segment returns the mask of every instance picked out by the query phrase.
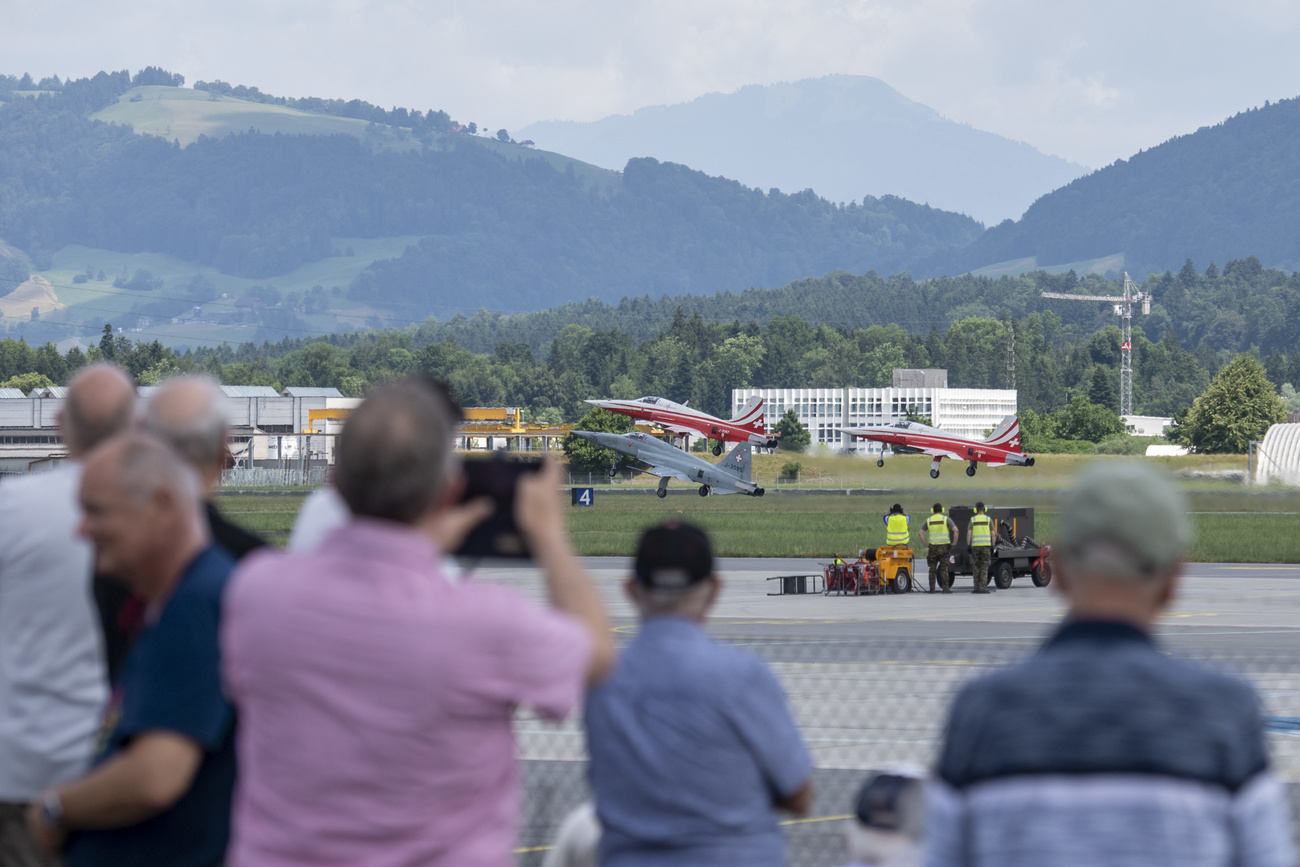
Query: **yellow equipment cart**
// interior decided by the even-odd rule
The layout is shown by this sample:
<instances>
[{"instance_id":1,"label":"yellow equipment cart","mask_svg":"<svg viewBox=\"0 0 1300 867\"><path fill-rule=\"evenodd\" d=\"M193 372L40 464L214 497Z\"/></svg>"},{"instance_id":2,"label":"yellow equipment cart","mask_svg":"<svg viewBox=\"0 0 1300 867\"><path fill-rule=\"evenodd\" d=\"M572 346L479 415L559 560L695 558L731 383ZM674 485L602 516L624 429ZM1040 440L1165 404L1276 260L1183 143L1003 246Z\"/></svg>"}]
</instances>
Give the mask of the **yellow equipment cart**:
<instances>
[{"instance_id":1,"label":"yellow equipment cart","mask_svg":"<svg viewBox=\"0 0 1300 867\"><path fill-rule=\"evenodd\" d=\"M886 587L890 592L903 593L912 591L914 584L914 553L910 546L898 545L896 546L882 546L864 551L862 557L863 561L875 564Z\"/></svg>"}]
</instances>

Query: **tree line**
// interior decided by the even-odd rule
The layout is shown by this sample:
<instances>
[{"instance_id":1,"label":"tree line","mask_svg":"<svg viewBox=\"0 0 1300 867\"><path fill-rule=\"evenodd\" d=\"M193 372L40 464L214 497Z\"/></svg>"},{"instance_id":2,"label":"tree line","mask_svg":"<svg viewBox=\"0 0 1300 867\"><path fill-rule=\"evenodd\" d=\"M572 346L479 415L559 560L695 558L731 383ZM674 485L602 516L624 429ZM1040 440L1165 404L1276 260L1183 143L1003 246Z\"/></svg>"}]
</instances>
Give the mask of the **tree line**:
<instances>
[{"instance_id":1,"label":"tree line","mask_svg":"<svg viewBox=\"0 0 1300 867\"><path fill-rule=\"evenodd\" d=\"M51 342L34 348L19 340L0 340L0 385L19 375L36 375L21 384L63 384L84 364L103 357L121 364L142 384L153 384L174 373L204 371L227 384L334 387L358 397L371 387L418 371L445 379L466 406L522 406L532 421L572 422L586 415L588 397L634 398L653 393L729 418L732 387L882 387L890 385L894 368L946 367L951 387L1016 388L1025 432L1044 450L1057 441L1095 442L1122 430L1117 424L1119 331L1114 325L1078 340L1054 313L1033 313L1019 319L971 317L918 336L896 325L853 328L813 325L795 316L778 316L766 323L712 323L680 309L666 328L641 341L621 330L565 325L540 356L527 343L502 341L488 354L463 348L453 339L419 342L417 329L357 333L333 342L321 340L177 351L156 342L132 341L107 325L96 347L60 354ZM1235 354L1186 348L1173 329L1156 341L1134 328L1134 409L1139 414L1184 418ZM1300 349L1255 360L1271 394L1300 382Z\"/></svg>"}]
</instances>

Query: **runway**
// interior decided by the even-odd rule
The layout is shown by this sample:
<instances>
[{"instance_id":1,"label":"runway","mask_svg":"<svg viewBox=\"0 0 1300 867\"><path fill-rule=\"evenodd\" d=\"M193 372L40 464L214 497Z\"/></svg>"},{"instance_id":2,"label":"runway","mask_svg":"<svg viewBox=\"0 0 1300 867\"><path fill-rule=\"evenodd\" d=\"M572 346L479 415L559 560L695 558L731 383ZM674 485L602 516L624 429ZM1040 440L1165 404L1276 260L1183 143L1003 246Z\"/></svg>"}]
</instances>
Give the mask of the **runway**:
<instances>
[{"instance_id":1,"label":"runway","mask_svg":"<svg viewBox=\"0 0 1300 867\"><path fill-rule=\"evenodd\" d=\"M1035 588L1027 578L1018 578L1010 589L986 596L971 595L971 578L959 579L952 594L915 593L869 597L773 596L775 576L821 573L822 560L722 558L716 566L725 586L707 628L716 639L765 657L781 681L814 761L817 792L811 821L789 826L789 864L831 865L843 860L837 829L866 770L901 763L927 767L934 761L951 697L967 680L1030 655L1066 614L1063 601L1052 588ZM1235 672L1255 684L1270 716L1300 718L1300 565L1189 564L1176 602L1154 629L1162 649ZM584 779L585 749L579 718L554 726L524 715L517 721L527 794L520 864L536 864L564 813L587 796ZM637 630L635 615L622 590L631 566L627 558L585 558L585 564L607 604L619 643L629 640ZM1291 789L1294 805L1300 792L1300 736L1269 735L1275 769ZM534 568L494 565L478 570L472 579L510 585L539 599L544 591ZM917 585L928 586L928 577L921 561Z\"/></svg>"}]
</instances>

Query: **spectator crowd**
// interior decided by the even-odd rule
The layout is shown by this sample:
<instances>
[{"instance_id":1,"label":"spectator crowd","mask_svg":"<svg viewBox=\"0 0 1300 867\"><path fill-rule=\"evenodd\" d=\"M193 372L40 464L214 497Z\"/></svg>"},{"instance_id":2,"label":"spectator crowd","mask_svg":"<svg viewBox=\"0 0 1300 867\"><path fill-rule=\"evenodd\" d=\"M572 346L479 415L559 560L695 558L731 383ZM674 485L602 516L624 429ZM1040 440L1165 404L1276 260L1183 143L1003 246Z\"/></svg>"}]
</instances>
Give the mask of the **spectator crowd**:
<instances>
[{"instance_id":1,"label":"spectator crowd","mask_svg":"<svg viewBox=\"0 0 1300 867\"><path fill-rule=\"evenodd\" d=\"M712 640L704 626L723 589L707 534L673 520L642 534L623 590L639 616L635 637L617 651L602 599L566 536L556 463L519 478L513 517L544 580L544 601L460 577L445 557L492 512L492 502L466 499L455 441L460 409L438 382L417 378L374 390L352 414L336 446L333 485L307 505L287 552L224 520L212 502L229 451L221 390L202 376L170 379L139 406L132 381L113 365L95 364L72 380L60 422L69 459L51 471L0 481L0 867L271 867L417 865L501 867L512 863L522 793L511 722L520 706L556 721L582 709L592 801L567 819L547 864L628 867L786 864L781 817L807 815L813 806L813 764L777 677L760 658ZM938 764L930 773L896 767L867 775L846 827L846 857L857 865L1144 865L1286 867L1295 861L1287 803L1266 752L1259 699L1247 684L1167 656L1151 636L1153 622L1175 597L1189 535L1185 505L1170 482L1137 467L1088 469L1064 501L1054 580L1069 606L1065 622L1028 661L970 683L955 700Z\"/></svg>"}]
</instances>

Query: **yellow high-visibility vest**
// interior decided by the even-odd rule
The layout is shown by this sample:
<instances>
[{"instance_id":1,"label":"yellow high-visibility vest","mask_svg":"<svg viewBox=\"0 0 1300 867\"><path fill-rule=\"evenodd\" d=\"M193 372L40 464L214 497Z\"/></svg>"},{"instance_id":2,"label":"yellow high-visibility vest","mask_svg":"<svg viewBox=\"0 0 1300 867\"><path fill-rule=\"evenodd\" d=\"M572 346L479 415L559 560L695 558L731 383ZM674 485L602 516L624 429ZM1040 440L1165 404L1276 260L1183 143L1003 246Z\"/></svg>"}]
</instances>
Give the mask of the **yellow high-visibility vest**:
<instances>
[{"instance_id":1,"label":"yellow high-visibility vest","mask_svg":"<svg viewBox=\"0 0 1300 867\"><path fill-rule=\"evenodd\" d=\"M949 534L946 514L942 513L933 514L927 519L926 524L929 546L951 544L951 538Z\"/></svg>"},{"instance_id":2,"label":"yellow high-visibility vest","mask_svg":"<svg viewBox=\"0 0 1300 867\"><path fill-rule=\"evenodd\" d=\"M910 541L910 536L907 516L902 514L892 514L887 517L886 526L886 545L908 545Z\"/></svg>"},{"instance_id":3,"label":"yellow high-visibility vest","mask_svg":"<svg viewBox=\"0 0 1300 867\"><path fill-rule=\"evenodd\" d=\"M991 518L986 514L981 513L975 515L970 519L971 537L970 547L991 547L992 539L991 527L992 523Z\"/></svg>"}]
</instances>

